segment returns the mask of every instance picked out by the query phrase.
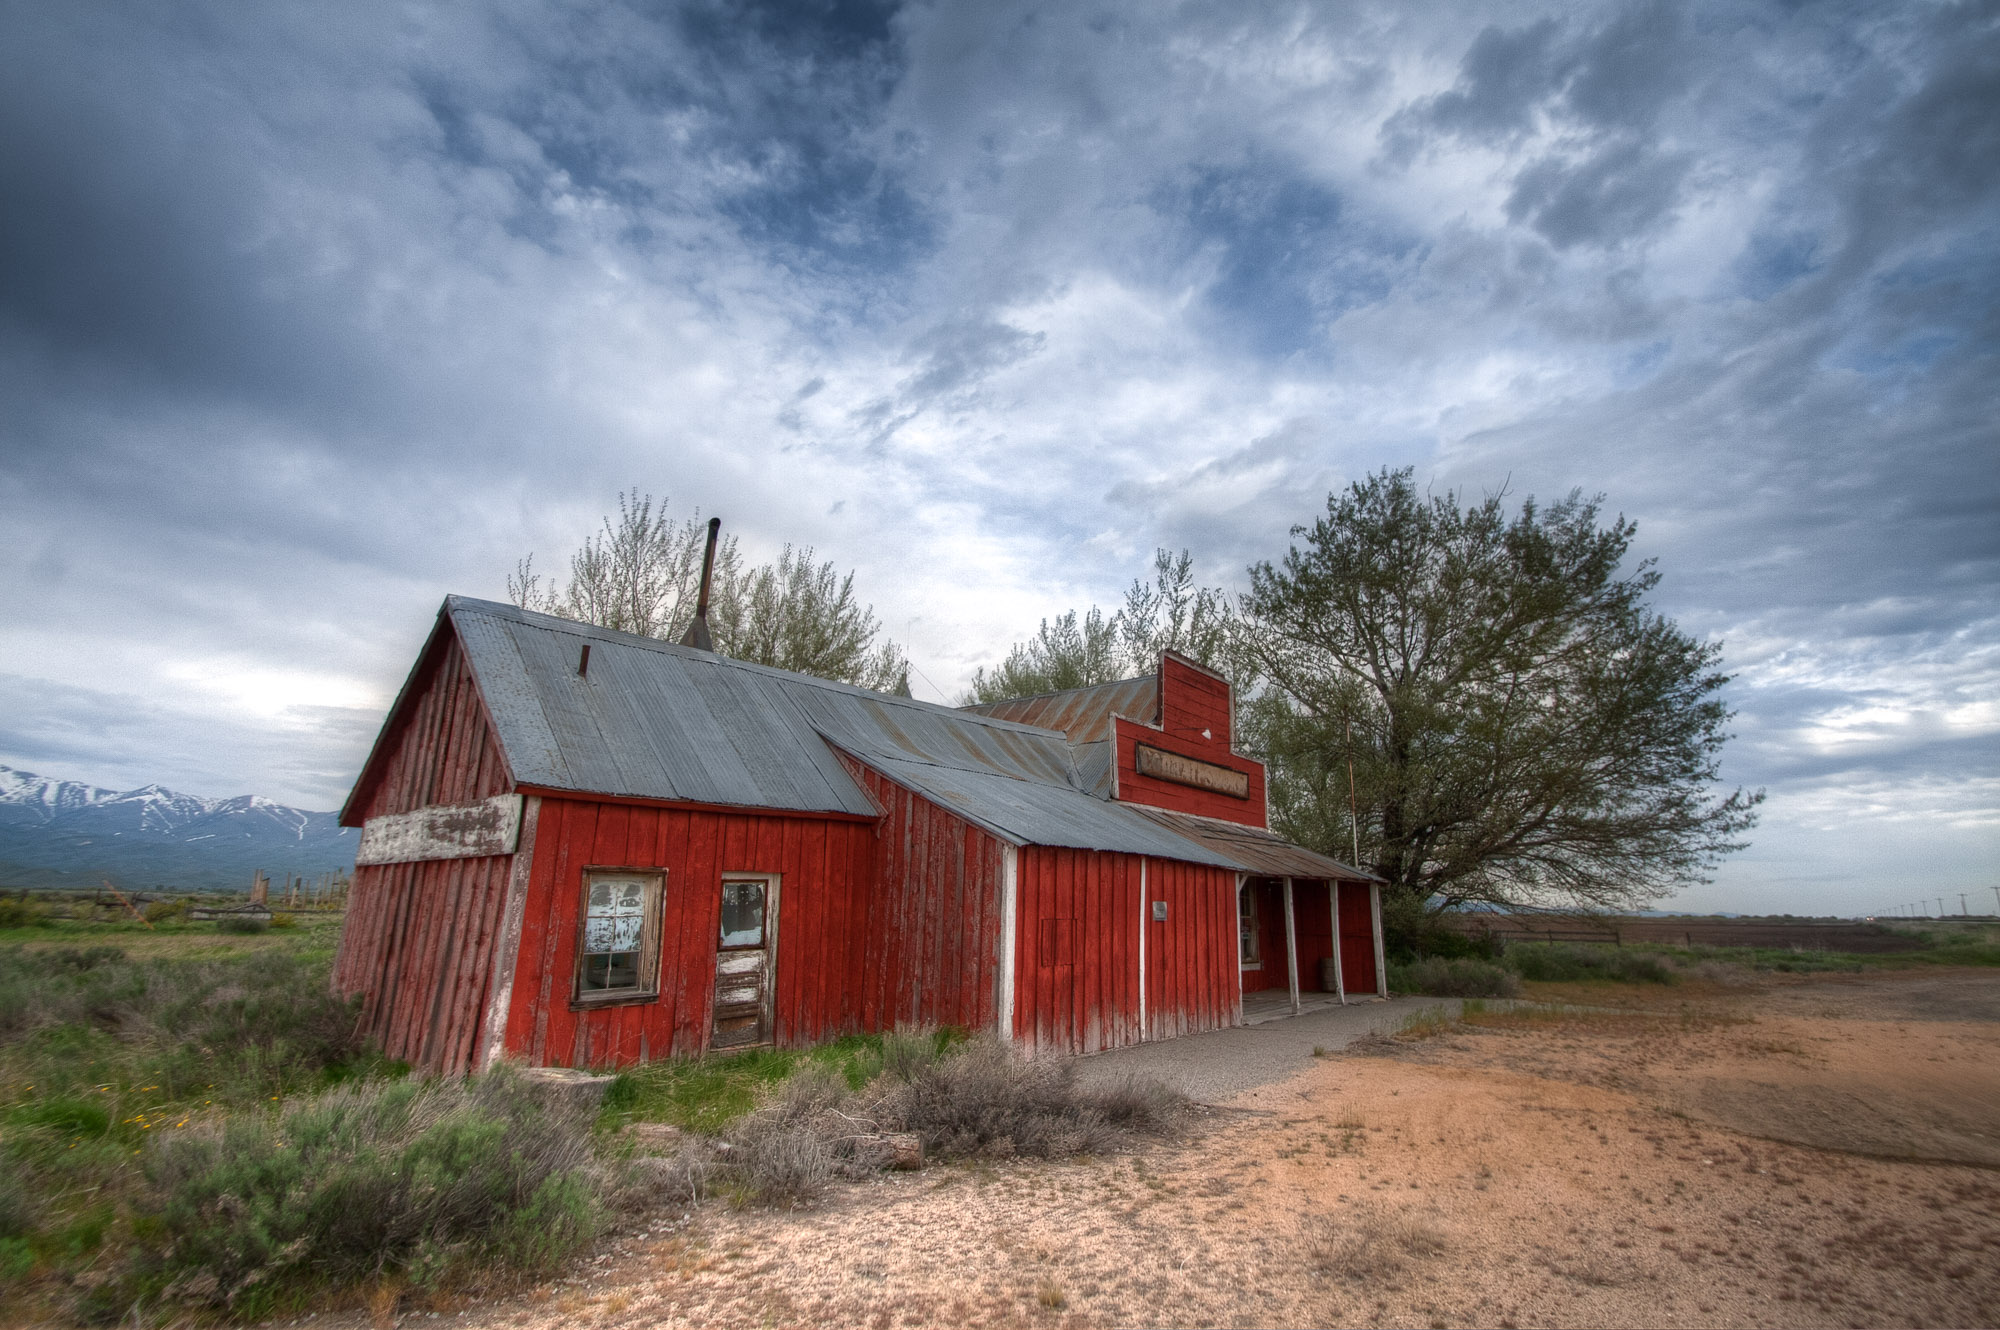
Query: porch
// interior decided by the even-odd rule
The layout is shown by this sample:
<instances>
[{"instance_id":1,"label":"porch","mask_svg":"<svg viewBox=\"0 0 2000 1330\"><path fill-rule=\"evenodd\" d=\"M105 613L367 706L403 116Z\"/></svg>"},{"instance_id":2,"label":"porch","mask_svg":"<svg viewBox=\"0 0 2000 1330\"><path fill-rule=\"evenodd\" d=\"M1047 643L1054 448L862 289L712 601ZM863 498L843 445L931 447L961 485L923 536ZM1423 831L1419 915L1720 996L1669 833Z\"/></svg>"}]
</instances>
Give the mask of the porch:
<instances>
[{"instance_id":1,"label":"porch","mask_svg":"<svg viewBox=\"0 0 2000 1330\"><path fill-rule=\"evenodd\" d=\"M1243 1025L1253 1025L1386 997L1385 969L1380 942L1380 903L1376 884L1245 874L1238 884L1239 977Z\"/></svg>"},{"instance_id":2,"label":"porch","mask_svg":"<svg viewBox=\"0 0 2000 1330\"><path fill-rule=\"evenodd\" d=\"M1381 1001L1375 993L1349 994L1345 1005L1337 994L1317 991L1301 991L1298 1013L1293 1011L1288 992L1265 990L1244 993L1242 999L1242 1024L1246 1026L1260 1024L1354 1004Z\"/></svg>"}]
</instances>

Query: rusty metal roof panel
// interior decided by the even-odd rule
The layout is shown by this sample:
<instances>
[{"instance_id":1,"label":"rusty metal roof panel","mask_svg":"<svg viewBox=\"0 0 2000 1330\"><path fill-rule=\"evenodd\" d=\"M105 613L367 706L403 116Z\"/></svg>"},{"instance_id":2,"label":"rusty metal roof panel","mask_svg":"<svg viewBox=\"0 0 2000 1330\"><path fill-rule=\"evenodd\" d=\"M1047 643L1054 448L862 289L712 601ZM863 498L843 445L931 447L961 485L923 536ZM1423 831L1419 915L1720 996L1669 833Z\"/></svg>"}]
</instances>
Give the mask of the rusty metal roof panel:
<instances>
[{"instance_id":1,"label":"rusty metal roof panel","mask_svg":"<svg viewBox=\"0 0 2000 1330\"><path fill-rule=\"evenodd\" d=\"M1074 744L1053 728L881 694L484 601L452 597L446 603L517 781L556 789L757 808L873 815L877 810L834 753L834 746L993 834L1015 843L1105 850L1298 876L1328 877L1330 862L1266 833L1109 800L1110 743ZM1145 691L1113 685L1100 700L1106 720L1136 698L1146 716ZM587 673L577 673L584 644L592 649Z\"/></svg>"},{"instance_id":2,"label":"rusty metal roof panel","mask_svg":"<svg viewBox=\"0 0 2000 1330\"><path fill-rule=\"evenodd\" d=\"M1105 740L1112 737L1112 718L1117 715L1151 724L1157 715L1159 698L1157 676L1147 676L1030 697L966 706L963 710L1064 733L1073 745Z\"/></svg>"},{"instance_id":3,"label":"rusty metal roof panel","mask_svg":"<svg viewBox=\"0 0 2000 1330\"><path fill-rule=\"evenodd\" d=\"M1072 753L1081 787L1099 798L1110 799L1114 794L1113 761L1115 745L1111 739L1073 746Z\"/></svg>"},{"instance_id":4,"label":"rusty metal roof panel","mask_svg":"<svg viewBox=\"0 0 2000 1330\"><path fill-rule=\"evenodd\" d=\"M797 811L824 811L873 815L875 807L785 696L774 699L759 685L758 674L790 677L686 648L521 610L510 605L451 597L445 606L458 631L517 782L585 792ZM588 673L577 673L583 644L592 651Z\"/></svg>"},{"instance_id":5,"label":"rusty metal roof panel","mask_svg":"<svg viewBox=\"0 0 2000 1330\"><path fill-rule=\"evenodd\" d=\"M1357 882L1382 881L1378 877L1292 843L1267 830L1148 806L1122 805L1225 858L1241 871L1262 876L1326 879Z\"/></svg>"},{"instance_id":6,"label":"rusty metal roof panel","mask_svg":"<svg viewBox=\"0 0 2000 1330\"><path fill-rule=\"evenodd\" d=\"M1143 817L1134 806L1104 801L1075 788L1011 778L991 771L943 766L879 753L856 752L852 755L864 764L1000 838L1016 843L1136 854L1223 867L1236 867L1230 857Z\"/></svg>"}]
</instances>

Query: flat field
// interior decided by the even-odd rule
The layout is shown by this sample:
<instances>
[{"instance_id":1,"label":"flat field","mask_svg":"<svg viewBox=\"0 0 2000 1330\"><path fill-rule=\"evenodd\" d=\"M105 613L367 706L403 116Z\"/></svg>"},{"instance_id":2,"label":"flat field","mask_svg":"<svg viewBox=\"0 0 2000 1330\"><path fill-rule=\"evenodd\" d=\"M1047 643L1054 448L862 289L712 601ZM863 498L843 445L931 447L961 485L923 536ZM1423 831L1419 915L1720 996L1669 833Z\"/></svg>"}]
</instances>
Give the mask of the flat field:
<instances>
[{"instance_id":1,"label":"flat field","mask_svg":"<svg viewBox=\"0 0 2000 1330\"><path fill-rule=\"evenodd\" d=\"M820 1206L795 1212L739 1211L712 1204L605 1249L586 1273L503 1302L433 1306L444 1322L484 1325L1122 1325L1989 1326L2000 1322L2000 979L1994 969L1928 969L1675 984L1529 986L1562 1007L1487 1011L1302 1063L1298 1075L1207 1108L1181 1141L1126 1155L1055 1164L1003 1161L950 1166L837 1188Z\"/></svg>"}]
</instances>

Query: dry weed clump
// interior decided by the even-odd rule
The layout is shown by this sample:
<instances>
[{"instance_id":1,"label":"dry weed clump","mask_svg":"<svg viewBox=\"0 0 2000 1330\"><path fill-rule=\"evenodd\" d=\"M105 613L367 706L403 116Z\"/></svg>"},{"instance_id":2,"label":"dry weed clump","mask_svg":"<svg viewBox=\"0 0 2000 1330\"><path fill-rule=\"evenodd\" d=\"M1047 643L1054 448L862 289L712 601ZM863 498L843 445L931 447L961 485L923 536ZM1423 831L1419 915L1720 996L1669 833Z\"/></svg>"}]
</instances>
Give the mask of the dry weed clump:
<instances>
[{"instance_id":1,"label":"dry weed clump","mask_svg":"<svg viewBox=\"0 0 2000 1330\"><path fill-rule=\"evenodd\" d=\"M1404 1211L1368 1211L1346 1227L1326 1227L1312 1241L1310 1251L1313 1268L1323 1275L1350 1281L1390 1281L1404 1272L1414 1261L1444 1255L1449 1245L1442 1231L1423 1218Z\"/></svg>"},{"instance_id":2,"label":"dry weed clump","mask_svg":"<svg viewBox=\"0 0 2000 1330\"><path fill-rule=\"evenodd\" d=\"M1081 1087L1067 1058L1024 1059L996 1040L979 1038L952 1047L923 1031L885 1037L879 1073L858 1092L833 1068L808 1064L770 1091L759 1106L717 1137L690 1136L673 1159L641 1161L662 1193L691 1203L716 1194L740 1203L795 1206L812 1200L835 1178L868 1176L888 1165L894 1152L884 1143L897 1136L915 1136L929 1159L1032 1157L1047 1158L1114 1150L1134 1135L1171 1132L1183 1105L1182 1098L1156 1083L1132 1079L1100 1090Z\"/></svg>"}]
</instances>

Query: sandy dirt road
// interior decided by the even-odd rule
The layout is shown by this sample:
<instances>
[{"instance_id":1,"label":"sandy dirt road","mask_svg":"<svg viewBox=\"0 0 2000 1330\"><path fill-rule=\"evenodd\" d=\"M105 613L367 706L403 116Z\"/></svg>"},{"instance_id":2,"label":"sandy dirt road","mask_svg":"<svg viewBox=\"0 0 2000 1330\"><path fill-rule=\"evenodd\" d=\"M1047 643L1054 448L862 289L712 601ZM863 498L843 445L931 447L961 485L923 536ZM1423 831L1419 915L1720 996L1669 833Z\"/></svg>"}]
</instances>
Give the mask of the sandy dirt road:
<instances>
[{"instance_id":1,"label":"sandy dirt road","mask_svg":"<svg viewBox=\"0 0 2000 1330\"><path fill-rule=\"evenodd\" d=\"M435 1322L489 1326L1114 1325L1993 1326L2000 1316L2000 973L1965 971L1662 989L1559 990L1566 999L1624 1011L1483 1017L1427 1039L1377 1039L1212 1108L1183 1141L1071 1164L961 1164L839 1189L818 1208L787 1214L704 1208L683 1224L616 1244L584 1277L500 1302L445 1309Z\"/></svg>"}]
</instances>

